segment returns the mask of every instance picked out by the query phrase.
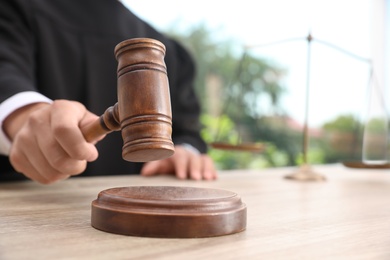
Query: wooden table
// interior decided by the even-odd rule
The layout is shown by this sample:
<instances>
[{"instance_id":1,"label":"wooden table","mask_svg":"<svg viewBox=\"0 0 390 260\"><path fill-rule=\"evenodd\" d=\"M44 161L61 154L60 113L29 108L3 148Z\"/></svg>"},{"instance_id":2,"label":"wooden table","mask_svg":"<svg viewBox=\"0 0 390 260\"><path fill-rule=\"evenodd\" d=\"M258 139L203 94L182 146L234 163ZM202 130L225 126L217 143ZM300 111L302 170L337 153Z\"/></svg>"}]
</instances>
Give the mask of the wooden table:
<instances>
[{"instance_id":1,"label":"wooden table","mask_svg":"<svg viewBox=\"0 0 390 260\"><path fill-rule=\"evenodd\" d=\"M292 172L295 168L280 168L251 171L241 170L220 172L219 181L181 181L169 176L161 176L148 178L137 176L127 176L76 178L48 186L29 182L0 184L0 259L199 259L369 259L390 259L390 172L386 170L363 170L349 169L339 165L315 166L314 169L327 177L327 182L300 182L283 179L283 176ZM108 188L135 185L157 185L205 187L226 189L238 193L248 208L247 229L243 232L232 235L209 238L187 239L170 239L135 237L110 234L95 229L90 225L91 203L100 191Z\"/></svg>"}]
</instances>

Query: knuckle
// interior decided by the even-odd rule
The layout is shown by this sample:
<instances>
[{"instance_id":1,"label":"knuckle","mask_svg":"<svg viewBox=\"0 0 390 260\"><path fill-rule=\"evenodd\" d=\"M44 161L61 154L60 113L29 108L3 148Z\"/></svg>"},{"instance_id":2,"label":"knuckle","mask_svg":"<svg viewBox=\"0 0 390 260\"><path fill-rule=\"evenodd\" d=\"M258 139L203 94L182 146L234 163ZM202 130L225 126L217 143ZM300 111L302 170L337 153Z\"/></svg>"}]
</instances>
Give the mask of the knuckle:
<instances>
[{"instance_id":1,"label":"knuckle","mask_svg":"<svg viewBox=\"0 0 390 260\"><path fill-rule=\"evenodd\" d=\"M86 161L76 161L72 160L65 164L63 164L63 166L60 170L61 173L64 174L72 176L80 174L85 171L86 167Z\"/></svg>"},{"instance_id":2,"label":"knuckle","mask_svg":"<svg viewBox=\"0 0 390 260\"><path fill-rule=\"evenodd\" d=\"M65 104L71 101L67 101L63 99L57 99L53 101L52 105L52 109L59 109L63 107L65 105L67 105Z\"/></svg>"},{"instance_id":3,"label":"knuckle","mask_svg":"<svg viewBox=\"0 0 390 260\"><path fill-rule=\"evenodd\" d=\"M29 129L23 128L18 132L18 133L14 140L13 145L15 148L15 150L23 149L23 146L27 145L31 145L33 141L32 142L33 138L30 131L27 130Z\"/></svg>"},{"instance_id":4,"label":"knuckle","mask_svg":"<svg viewBox=\"0 0 390 260\"><path fill-rule=\"evenodd\" d=\"M55 137L59 138L63 138L66 135L71 131L71 127L65 124L57 124L53 126L52 125L52 130Z\"/></svg>"},{"instance_id":5,"label":"knuckle","mask_svg":"<svg viewBox=\"0 0 390 260\"><path fill-rule=\"evenodd\" d=\"M23 157L20 153L16 152L11 152L9 156L9 160L11 164L14 168L17 171L21 172L23 170L20 168L24 161Z\"/></svg>"},{"instance_id":6,"label":"knuckle","mask_svg":"<svg viewBox=\"0 0 390 260\"><path fill-rule=\"evenodd\" d=\"M72 169L71 170L68 174L72 176L80 174L85 171L87 165L86 161L78 161L78 162L74 164Z\"/></svg>"},{"instance_id":7,"label":"knuckle","mask_svg":"<svg viewBox=\"0 0 390 260\"><path fill-rule=\"evenodd\" d=\"M77 146L71 151L70 157L77 160L85 160L89 155L89 151L83 147Z\"/></svg>"},{"instance_id":8,"label":"knuckle","mask_svg":"<svg viewBox=\"0 0 390 260\"><path fill-rule=\"evenodd\" d=\"M57 158L53 158L50 162L51 166L56 169L59 170L65 167L66 165L66 161L65 163L66 159L63 157L55 157Z\"/></svg>"},{"instance_id":9,"label":"knuckle","mask_svg":"<svg viewBox=\"0 0 390 260\"><path fill-rule=\"evenodd\" d=\"M27 122L33 129L40 128L43 124L44 123L43 118L38 112L33 112L29 117Z\"/></svg>"}]
</instances>

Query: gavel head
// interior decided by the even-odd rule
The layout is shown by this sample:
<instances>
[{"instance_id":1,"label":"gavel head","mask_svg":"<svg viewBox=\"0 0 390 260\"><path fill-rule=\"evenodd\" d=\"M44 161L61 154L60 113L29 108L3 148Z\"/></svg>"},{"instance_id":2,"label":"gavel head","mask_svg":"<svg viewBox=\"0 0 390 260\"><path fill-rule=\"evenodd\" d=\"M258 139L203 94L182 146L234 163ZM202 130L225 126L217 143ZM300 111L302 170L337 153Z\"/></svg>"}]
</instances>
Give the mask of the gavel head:
<instances>
[{"instance_id":1,"label":"gavel head","mask_svg":"<svg viewBox=\"0 0 390 260\"><path fill-rule=\"evenodd\" d=\"M136 38L121 42L115 48L115 56L118 62L117 81L118 94L117 113L120 124L123 141L122 157L127 161L138 162L144 162L162 159L169 157L174 153L174 147L171 139L172 129L172 117L168 78L164 60L165 52L165 46L157 40L145 38Z\"/></svg>"}]
</instances>

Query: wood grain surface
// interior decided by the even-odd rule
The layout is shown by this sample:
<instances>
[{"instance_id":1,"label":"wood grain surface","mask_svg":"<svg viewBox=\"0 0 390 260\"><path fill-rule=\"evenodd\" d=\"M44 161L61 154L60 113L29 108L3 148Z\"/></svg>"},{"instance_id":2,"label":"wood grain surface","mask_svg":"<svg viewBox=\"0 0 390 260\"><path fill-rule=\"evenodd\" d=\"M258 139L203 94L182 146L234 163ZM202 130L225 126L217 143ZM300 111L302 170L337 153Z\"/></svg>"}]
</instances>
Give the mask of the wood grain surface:
<instances>
[{"instance_id":1,"label":"wood grain surface","mask_svg":"<svg viewBox=\"0 0 390 260\"><path fill-rule=\"evenodd\" d=\"M30 182L0 184L0 259L274 259L390 259L390 174L389 170L353 169L338 165L312 167L318 172L326 176L327 182L299 182L282 178L296 168L284 168L226 171L220 172L218 181L183 181L170 176L149 177L129 176L73 178L50 186L45 186ZM181 239L151 238L126 236L103 232L91 227L91 203L100 191L108 188L138 185L163 185L220 188L236 192L247 206L247 230L236 234L211 238Z\"/></svg>"}]
</instances>

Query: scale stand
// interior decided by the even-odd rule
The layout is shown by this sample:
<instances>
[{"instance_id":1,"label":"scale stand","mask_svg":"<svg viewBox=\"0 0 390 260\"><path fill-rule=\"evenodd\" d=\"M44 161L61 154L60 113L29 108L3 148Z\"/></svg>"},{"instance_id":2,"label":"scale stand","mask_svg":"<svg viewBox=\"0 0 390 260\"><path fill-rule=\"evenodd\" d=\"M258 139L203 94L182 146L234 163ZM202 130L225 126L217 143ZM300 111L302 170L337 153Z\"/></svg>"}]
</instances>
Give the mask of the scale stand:
<instances>
[{"instance_id":1,"label":"scale stand","mask_svg":"<svg viewBox=\"0 0 390 260\"><path fill-rule=\"evenodd\" d=\"M322 175L313 171L311 167L308 163L307 156L308 145L309 141L308 126L308 121L309 101L310 79L310 72L311 50L311 43L313 39L312 35L309 33L306 39L308 43L307 62L307 70L306 89L305 112L305 119L303 133L303 159L304 163L299 167L298 171L292 173L284 177L289 180L308 181L324 181L327 179Z\"/></svg>"},{"instance_id":2,"label":"scale stand","mask_svg":"<svg viewBox=\"0 0 390 260\"><path fill-rule=\"evenodd\" d=\"M297 171L285 176L285 178L290 180L307 181L324 181L327 179L322 175L313 171L310 165L305 163L306 164L301 165Z\"/></svg>"}]
</instances>

